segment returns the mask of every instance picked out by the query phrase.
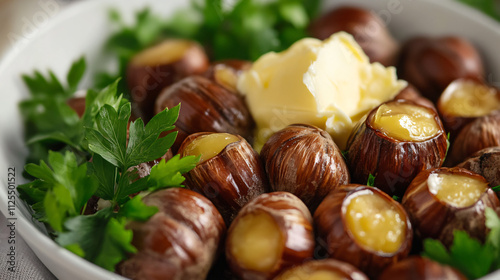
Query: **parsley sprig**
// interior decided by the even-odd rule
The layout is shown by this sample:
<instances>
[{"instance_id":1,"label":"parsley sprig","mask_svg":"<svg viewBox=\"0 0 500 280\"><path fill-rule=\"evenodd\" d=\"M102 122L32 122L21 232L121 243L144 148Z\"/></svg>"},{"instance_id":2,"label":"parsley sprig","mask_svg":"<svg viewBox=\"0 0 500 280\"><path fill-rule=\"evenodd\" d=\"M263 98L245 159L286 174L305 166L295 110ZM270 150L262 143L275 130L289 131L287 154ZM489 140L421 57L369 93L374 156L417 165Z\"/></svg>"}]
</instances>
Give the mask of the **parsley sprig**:
<instances>
[{"instance_id":1,"label":"parsley sprig","mask_svg":"<svg viewBox=\"0 0 500 280\"><path fill-rule=\"evenodd\" d=\"M500 268L500 220L494 209L486 208L486 226L491 230L484 245L476 239L472 238L464 231L455 231L453 243L448 251L440 241L431 239L424 240L424 251L421 255L441 263L452 266L459 270L470 279L476 279L486 275L491 272Z\"/></svg>"}]
</instances>

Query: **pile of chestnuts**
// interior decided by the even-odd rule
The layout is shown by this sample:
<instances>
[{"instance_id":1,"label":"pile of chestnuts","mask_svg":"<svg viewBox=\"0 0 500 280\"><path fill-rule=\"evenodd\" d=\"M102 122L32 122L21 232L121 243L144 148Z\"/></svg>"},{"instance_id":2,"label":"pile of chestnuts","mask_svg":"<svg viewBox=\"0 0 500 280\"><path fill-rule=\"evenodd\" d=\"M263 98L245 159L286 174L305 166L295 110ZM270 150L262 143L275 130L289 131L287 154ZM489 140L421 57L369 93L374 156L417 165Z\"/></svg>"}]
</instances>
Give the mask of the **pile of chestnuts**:
<instances>
[{"instance_id":1,"label":"pile of chestnuts","mask_svg":"<svg viewBox=\"0 0 500 280\"><path fill-rule=\"evenodd\" d=\"M428 37L412 38L400 45L375 14L359 7L339 7L317 19L310 26L310 35L322 39L338 31L351 32L371 61L397 67L399 76L410 84L394 98L374 108L359 121L351 133L345 152L339 149L328 133L319 128L306 124L292 124L270 136L259 155L252 147L255 124L245 102L236 85L239 75L252 64L248 61L230 60L211 63L202 46L189 40L169 39L136 55L129 63L127 74L134 114L147 120L156 113L181 103L181 110L176 126L178 137L169 154L202 155L199 164L186 175L185 189L167 189L150 194L143 199L146 204L156 206L161 210L147 222L130 224L138 252L117 266L120 274L135 279L464 279L457 270L417 256L423 238L439 239L445 246L451 246L454 230L462 230L483 242L488 232L485 222L485 208L490 207L500 215L500 202L492 187L500 184L500 115L500 90L485 83L485 72L479 52L466 39L452 36L436 38ZM82 103L75 99L71 103L75 110L81 109ZM374 186L366 185L371 177Z\"/></svg>"}]
</instances>

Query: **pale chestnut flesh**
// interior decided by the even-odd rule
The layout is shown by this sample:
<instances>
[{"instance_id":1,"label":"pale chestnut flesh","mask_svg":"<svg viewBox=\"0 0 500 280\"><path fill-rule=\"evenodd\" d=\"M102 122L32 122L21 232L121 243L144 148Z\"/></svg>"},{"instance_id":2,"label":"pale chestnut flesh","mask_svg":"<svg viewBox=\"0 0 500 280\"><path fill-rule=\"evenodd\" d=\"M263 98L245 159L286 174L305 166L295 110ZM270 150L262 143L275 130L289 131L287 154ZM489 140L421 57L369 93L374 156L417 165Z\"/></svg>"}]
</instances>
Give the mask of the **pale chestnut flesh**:
<instances>
[{"instance_id":1,"label":"pale chestnut flesh","mask_svg":"<svg viewBox=\"0 0 500 280\"><path fill-rule=\"evenodd\" d=\"M429 176L427 180L429 191L441 201L455 207L467 207L475 204L488 187L487 182L466 176L457 174L444 174L434 173Z\"/></svg>"},{"instance_id":2,"label":"pale chestnut flesh","mask_svg":"<svg viewBox=\"0 0 500 280\"><path fill-rule=\"evenodd\" d=\"M183 152L184 156L189 156L191 155L196 156L200 156L199 164L217 155L228 145L232 143L240 141L238 137L234 135L226 133L215 133L211 134L203 135L194 140L186 146Z\"/></svg>"}]
</instances>

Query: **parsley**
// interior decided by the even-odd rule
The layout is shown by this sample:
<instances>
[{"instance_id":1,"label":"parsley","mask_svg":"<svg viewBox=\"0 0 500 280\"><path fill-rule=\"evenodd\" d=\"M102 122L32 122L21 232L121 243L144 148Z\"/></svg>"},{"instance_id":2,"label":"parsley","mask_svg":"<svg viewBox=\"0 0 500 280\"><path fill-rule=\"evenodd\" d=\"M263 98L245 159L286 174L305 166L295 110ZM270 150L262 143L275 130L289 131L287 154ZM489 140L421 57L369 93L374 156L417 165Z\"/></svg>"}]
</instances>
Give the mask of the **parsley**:
<instances>
[{"instance_id":1,"label":"parsley","mask_svg":"<svg viewBox=\"0 0 500 280\"><path fill-rule=\"evenodd\" d=\"M493 187L492 186L492 190L495 192L499 192L500 190L500 185L497 186Z\"/></svg>"},{"instance_id":2,"label":"parsley","mask_svg":"<svg viewBox=\"0 0 500 280\"><path fill-rule=\"evenodd\" d=\"M375 180L375 176L374 176L371 174L370 173L366 184L366 185L372 187L374 187Z\"/></svg>"},{"instance_id":3,"label":"parsley","mask_svg":"<svg viewBox=\"0 0 500 280\"><path fill-rule=\"evenodd\" d=\"M464 231L455 231L453 243L448 251L440 241L431 239L424 240L424 249L423 256L444 264L452 266L464 273L468 278L475 279L486 275L490 272L500 268L500 220L494 210L486 208L486 226L491 230L484 245L477 240L472 238Z\"/></svg>"},{"instance_id":4,"label":"parsley","mask_svg":"<svg viewBox=\"0 0 500 280\"><path fill-rule=\"evenodd\" d=\"M500 6L498 6L497 1L493 0L458 0L461 2L472 7L477 9L495 19L500 21Z\"/></svg>"}]
</instances>

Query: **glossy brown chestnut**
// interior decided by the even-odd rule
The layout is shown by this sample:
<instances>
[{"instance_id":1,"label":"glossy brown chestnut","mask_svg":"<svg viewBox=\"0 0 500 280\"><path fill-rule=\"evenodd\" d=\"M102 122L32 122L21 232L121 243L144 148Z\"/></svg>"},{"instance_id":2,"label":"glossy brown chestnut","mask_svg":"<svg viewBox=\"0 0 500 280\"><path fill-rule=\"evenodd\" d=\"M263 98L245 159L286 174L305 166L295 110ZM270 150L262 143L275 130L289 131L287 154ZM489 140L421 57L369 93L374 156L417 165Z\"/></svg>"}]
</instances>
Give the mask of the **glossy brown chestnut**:
<instances>
[{"instance_id":1,"label":"glossy brown chestnut","mask_svg":"<svg viewBox=\"0 0 500 280\"><path fill-rule=\"evenodd\" d=\"M127 226L134 231L132 243L139 251L118 266L118 272L122 275L134 279L205 279L208 272L216 256L219 245L223 239L226 228L221 216L217 210L209 200L198 193L182 188L172 188L151 193L143 199L145 204L158 207L159 211L146 222L132 222Z\"/></svg>"},{"instance_id":2,"label":"glossy brown chestnut","mask_svg":"<svg viewBox=\"0 0 500 280\"><path fill-rule=\"evenodd\" d=\"M485 148L491 147L500 146L500 111L496 111L486 116L480 117L476 119L462 128L453 142L450 148L446 161L446 166L453 166L464 160L473 154Z\"/></svg>"},{"instance_id":3,"label":"glossy brown chestnut","mask_svg":"<svg viewBox=\"0 0 500 280\"><path fill-rule=\"evenodd\" d=\"M399 77L411 83L426 97L435 103L444 89L453 81L460 78L467 78L469 77L482 79L484 76L484 69L482 61L479 54L473 45L464 38L451 36L449 37L433 38L427 37L418 37L408 40L403 46L398 67Z\"/></svg>"},{"instance_id":4,"label":"glossy brown chestnut","mask_svg":"<svg viewBox=\"0 0 500 280\"><path fill-rule=\"evenodd\" d=\"M461 163L456 166L461 167L467 169L480 175L484 177L492 188L500 185L500 147L489 147L491 148L486 148L475 153L470 157Z\"/></svg>"},{"instance_id":5,"label":"glossy brown chestnut","mask_svg":"<svg viewBox=\"0 0 500 280\"><path fill-rule=\"evenodd\" d=\"M410 216L411 220L416 232L422 239L429 238L438 239L446 246L450 246L453 240L453 230L465 230L470 236L484 241L488 230L485 225L485 208L490 207L500 214L500 203L496 195L488 186L488 182L480 175L462 168L446 168L436 168L423 171L412 181L405 194L402 200L402 204ZM439 190L446 188L446 184L441 187L437 185L436 181L445 179L435 179L444 176L460 176L455 179L465 181L465 178L473 183L476 182L484 184L484 188L470 189L473 196L468 196L457 197L458 193L452 193L444 197L440 195ZM462 200L452 201L447 201L446 198L457 198ZM449 184L449 187L457 188L457 185ZM471 197L468 201L464 199Z\"/></svg>"},{"instance_id":6,"label":"glossy brown chestnut","mask_svg":"<svg viewBox=\"0 0 500 280\"><path fill-rule=\"evenodd\" d=\"M86 102L86 98L84 97L74 97L67 100L67 104L75 111L80 118L82 117L85 111Z\"/></svg>"},{"instance_id":7,"label":"glossy brown chestnut","mask_svg":"<svg viewBox=\"0 0 500 280\"><path fill-rule=\"evenodd\" d=\"M333 280L339 279L346 280L368 280L367 276L355 267L347 263L332 259L325 259L323 260L317 260L309 261L284 271L283 273L274 278L274 280Z\"/></svg>"},{"instance_id":8,"label":"glossy brown chestnut","mask_svg":"<svg viewBox=\"0 0 500 280\"><path fill-rule=\"evenodd\" d=\"M347 147L347 162L351 175L352 182L365 184L371 173L375 178L374 185L389 194L401 197L409 184L420 171L442 165L447 151L447 137L436 111L405 100L398 100L384 103L371 111L355 126L348 140ZM403 140L385 133L382 129L376 128L374 121L380 108L387 106L411 106L433 117L429 119L436 127L435 136L421 140ZM420 126L421 121L414 124ZM408 129L412 129L411 125Z\"/></svg>"},{"instance_id":9,"label":"glossy brown chestnut","mask_svg":"<svg viewBox=\"0 0 500 280\"><path fill-rule=\"evenodd\" d=\"M500 109L500 92L498 89L488 86L484 82L473 79L459 79L452 82L444 91L441 95L437 103L438 109L446 131L450 133L453 140L462 128L469 123L478 118L489 114Z\"/></svg>"},{"instance_id":10,"label":"glossy brown chestnut","mask_svg":"<svg viewBox=\"0 0 500 280\"><path fill-rule=\"evenodd\" d=\"M403 279L408 280L423 280L421 279L430 280L467 280L467 278L454 268L440 264L434 261L418 256L412 256L390 266L384 270L378 279L381 280L399 280Z\"/></svg>"},{"instance_id":11,"label":"glossy brown chestnut","mask_svg":"<svg viewBox=\"0 0 500 280\"><path fill-rule=\"evenodd\" d=\"M226 258L232 271L241 279L250 279L255 280L270 279L285 269L313 258L314 239L311 214L303 202L291 193L283 192L274 192L260 195L243 207L229 228L226 240Z\"/></svg>"},{"instance_id":12,"label":"glossy brown chestnut","mask_svg":"<svg viewBox=\"0 0 500 280\"><path fill-rule=\"evenodd\" d=\"M422 96L418 90L413 86L409 85L406 87L397 94L393 99L396 100L407 100L415 103L432 109L436 112L437 110L433 102L426 98Z\"/></svg>"},{"instance_id":13,"label":"glossy brown chestnut","mask_svg":"<svg viewBox=\"0 0 500 280\"><path fill-rule=\"evenodd\" d=\"M237 92L237 81L242 72L250 68L252 64L250 61L242 60L224 60L211 63L211 64L207 70L203 75L221 85L234 92Z\"/></svg>"},{"instance_id":14,"label":"glossy brown chestnut","mask_svg":"<svg viewBox=\"0 0 500 280\"><path fill-rule=\"evenodd\" d=\"M220 152L210 158L200 162L197 166L185 175L186 180L184 184L190 189L202 194L211 200L218 209L228 225L234 219L238 212L247 202L268 190L268 182L258 155L243 137L236 135L232 135L236 141L225 145ZM203 137L217 135L214 133L203 132L193 134L187 137L179 150L181 157L188 155L199 155L193 154L188 149L193 142L198 140Z\"/></svg>"},{"instance_id":15,"label":"glossy brown chestnut","mask_svg":"<svg viewBox=\"0 0 500 280\"><path fill-rule=\"evenodd\" d=\"M179 133L172 148L173 152L176 153L182 142L188 135L198 132L225 132L242 136L251 144L253 129L255 124L249 111L242 97L209 79L199 76L191 76L178 82L164 90L157 99L155 112L160 112L166 108L171 108L181 103L181 108L179 117L176 123L176 129Z\"/></svg>"},{"instance_id":16,"label":"glossy brown chestnut","mask_svg":"<svg viewBox=\"0 0 500 280\"><path fill-rule=\"evenodd\" d=\"M166 87L188 76L202 73L207 69L209 61L204 49L197 43L193 41L178 39L168 39L139 53L132 58L127 66L126 81L131 94L132 110L137 117L140 117L147 122L154 114L154 107L155 101L159 93Z\"/></svg>"},{"instance_id":17,"label":"glossy brown chestnut","mask_svg":"<svg viewBox=\"0 0 500 280\"><path fill-rule=\"evenodd\" d=\"M293 124L273 134L264 145L260 154L264 164L266 173L270 182L270 186L273 191L285 191L290 192L298 197L313 211L328 193L330 191L341 185L349 184L350 180L350 175L341 152L328 133L314 126L302 124Z\"/></svg>"},{"instance_id":18,"label":"glossy brown chestnut","mask_svg":"<svg viewBox=\"0 0 500 280\"><path fill-rule=\"evenodd\" d=\"M309 28L309 31L312 36L323 40L329 37L333 34L340 31L344 31L351 34L369 58L371 62L379 62L386 66L390 66L394 65L398 49L398 45L396 41L391 35L384 22L378 15L360 7L350 6L343 6L330 11L314 21Z\"/></svg>"},{"instance_id":19,"label":"glossy brown chestnut","mask_svg":"<svg viewBox=\"0 0 500 280\"><path fill-rule=\"evenodd\" d=\"M328 195L318 207L314 214L314 222L318 245L324 248L326 258L327 257L340 260L351 264L360 269L370 277L375 277L386 267L406 257L410 252L413 236L412 226L408 216L403 208L399 203L377 188L354 184L342 186L332 191ZM392 208L393 213L397 213L396 217L399 221L398 227L404 229L397 234L399 242L390 243L388 238L376 238L372 236L371 240L382 244L387 242L391 249L383 251L379 249L375 250L372 246L363 243L358 231L351 230L348 220L352 214L348 209L354 199L364 196L372 196L378 201L382 201L388 207ZM372 234L368 231L365 238L368 238ZM371 219L368 216L364 219Z\"/></svg>"}]
</instances>

